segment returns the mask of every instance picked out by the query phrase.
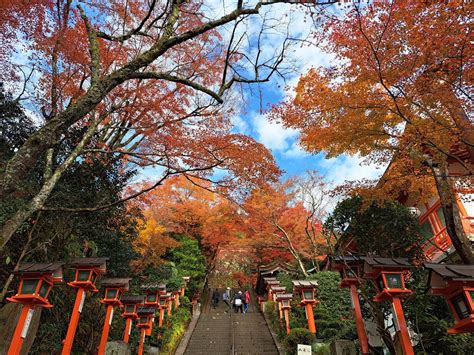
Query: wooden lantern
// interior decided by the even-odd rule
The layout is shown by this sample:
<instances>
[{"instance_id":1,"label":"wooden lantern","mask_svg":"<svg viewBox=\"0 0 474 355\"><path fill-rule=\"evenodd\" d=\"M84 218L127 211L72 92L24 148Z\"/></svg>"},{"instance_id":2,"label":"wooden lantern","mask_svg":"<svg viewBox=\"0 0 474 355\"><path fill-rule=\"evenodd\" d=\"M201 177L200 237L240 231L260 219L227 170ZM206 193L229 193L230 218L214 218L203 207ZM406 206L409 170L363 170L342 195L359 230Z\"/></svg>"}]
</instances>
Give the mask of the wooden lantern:
<instances>
[{"instance_id":1,"label":"wooden lantern","mask_svg":"<svg viewBox=\"0 0 474 355\"><path fill-rule=\"evenodd\" d=\"M130 296L124 295L121 299L123 310L121 315L126 321L126 323L123 340L126 343L128 343L131 331L132 325L133 320L138 318L138 307L143 305L145 297L143 296L134 296L128 295Z\"/></svg>"},{"instance_id":2,"label":"wooden lantern","mask_svg":"<svg viewBox=\"0 0 474 355\"><path fill-rule=\"evenodd\" d=\"M146 295L144 304L145 306L158 308L159 307L159 303L160 295L164 293L166 293L166 285L162 284L145 284L140 287L144 290L144 291Z\"/></svg>"},{"instance_id":3,"label":"wooden lantern","mask_svg":"<svg viewBox=\"0 0 474 355\"><path fill-rule=\"evenodd\" d=\"M185 290L188 284L189 284L190 278L189 276L182 276L183 284L179 289L178 291L181 297L183 297L185 294Z\"/></svg>"},{"instance_id":4,"label":"wooden lantern","mask_svg":"<svg viewBox=\"0 0 474 355\"><path fill-rule=\"evenodd\" d=\"M280 284L280 283L276 278L272 277L266 277L264 278L263 278L267 291L267 300L271 302L272 301L274 301L273 296L271 289L271 286L279 286Z\"/></svg>"},{"instance_id":5,"label":"wooden lantern","mask_svg":"<svg viewBox=\"0 0 474 355\"><path fill-rule=\"evenodd\" d=\"M108 258L77 258L72 261L69 265L75 268L75 276L74 281L68 283L69 286L77 288L81 288L87 291L98 292L98 289L96 288L96 284L98 277L106 272L106 263L108 260Z\"/></svg>"},{"instance_id":6,"label":"wooden lantern","mask_svg":"<svg viewBox=\"0 0 474 355\"><path fill-rule=\"evenodd\" d=\"M101 339L98 350L98 355L104 355L109 332L111 324L113 317L113 313L114 307L119 306L123 306L120 300L122 293L123 293L129 290L129 286L130 278L108 278L110 279L105 279L101 282L101 286L105 288L104 298L99 301L107 305L106 312Z\"/></svg>"},{"instance_id":7,"label":"wooden lantern","mask_svg":"<svg viewBox=\"0 0 474 355\"><path fill-rule=\"evenodd\" d=\"M428 285L430 294L443 296L446 300L455 320L454 326L448 329L448 333L452 334L467 333L474 333L474 265L457 265L435 264L424 263L425 268L429 270L429 274Z\"/></svg>"},{"instance_id":8,"label":"wooden lantern","mask_svg":"<svg viewBox=\"0 0 474 355\"><path fill-rule=\"evenodd\" d=\"M8 301L22 304L22 310L9 348L8 355L15 355L20 354L25 339L36 307L47 308L54 307L49 303L48 298L50 292L54 284L63 282L63 272L62 268L64 263L58 262L53 263L26 263L20 264L18 270L13 273L21 278L18 290L14 296L7 298Z\"/></svg>"},{"instance_id":9,"label":"wooden lantern","mask_svg":"<svg viewBox=\"0 0 474 355\"><path fill-rule=\"evenodd\" d=\"M270 285L270 289L272 293L273 297L273 301L276 302L277 302L276 297L278 294L282 294L286 292L286 288L284 286L274 285Z\"/></svg>"},{"instance_id":10,"label":"wooden lantern","mask_svg":"<svg viewBox=\"0 0 474 355\"><path fill-rule=\"evenodd\" d=\"M169 310L169 306L168 306L170 298L170 293L163 293L160 295L159 302L159 327L162 327L163 325L164 316L165 310Z\"/></svg>"},{"instance_id":11,"label":"wooden lantern","mask_svg":"<svg viewBox=\"0 0 474 355\"><path fill-rule=\"evenodd\" d=\"M289 316L289 312L291 308L291 301L294 295L290 294L281 293L276 295L276 300L279 304L280 311L284 313L283 314L285 321L287 335L288 334L290 333Z\"/></svg>"},{"instance_id":12,"label":"wooden lantern","mask_svg":"<svg viewBox=\"0 0 474 355\"><path fill-rule=\"evenodd\" d=\"M360 304L358 289L362 280L363 259L361 257L349 255L350 256L336 256L331 258L330 266L330 270L339 272L341 279L340 288L349 288L353 307L357 332L360 346L361 353L365 355L369 353L368 337L366 332Z\"/></svg>"},{"instance_id":13,"label":"wooden lantern","mask_svg":"<svg viewBox=\"0 0 474 355\"><path fill-rule=\"evenodd\" d=\"M106 272L106 262L110 259L106 258L77 258L68 264L75 269L74 280L67 284L73 288L77 288L77 292L75 301L62 351L61 355L69 355L71 352L74 339L80 316L84 304L87 291L94 292L98 292L96 285L98 277Z\"/></svg>"},{"instance_id":14,"label":"wooden lantern","mask_svg":"<svg viewBox=\"0 0 474 355\"><path fill-rule=\"evenodd\" d=\"M363 278L372 280L378 292L374 299L375 302L379 302L389 300L396 298L406 297L412 294L413 292L405 287L405 277L413 266L409 262L407 258L382 258L364 257Z\"/></svg>"},{"instance_id":15,"label":"wooden lantern","mask_svg":"<svg viewBox=\"0 0 474 355\"><path fill-rule=\"evenodd\" d=\"M147 331L152 329L152 324L156 309L153 307L140 307L137 312L138 318L137 322L136 327L140 329L140 336L138 348L138 355L143 355L143 350L144 346L145 338Z\"/></svg>"},{"instance_id":16,"label":"wooden lantern","mask_svg":"<svg viewBox=\"0 0 474 355\"><path fill-rule=\"evenodd\" d=\"M378 292L374 299L375 302L390 301L392 304L394 316L399 329L401 346L404 354L410 355L414 354L414 352L406 323L401 302L401 298L411 295L413 292L405 287L405 277L413 266L409 262L407 258L384 258L364 257L363 277L371 280L374 284Z\"/></svg>"},{"instance_id":17,"label":"wooden lantern","mask_svg":"<svg viewBox=\"0 0 474 355\"><path fill-rule=\"evenodd\" d=\"M300 295L301 301L301 306L305 306L306 315L308 323L308 330L314 334L316 333L316 328L314 320L313 305L314 305L320 302L315 299L315 291L318 286L317 281L295 280L293 282L293 292Z\"/></svg>"}]
</instances>

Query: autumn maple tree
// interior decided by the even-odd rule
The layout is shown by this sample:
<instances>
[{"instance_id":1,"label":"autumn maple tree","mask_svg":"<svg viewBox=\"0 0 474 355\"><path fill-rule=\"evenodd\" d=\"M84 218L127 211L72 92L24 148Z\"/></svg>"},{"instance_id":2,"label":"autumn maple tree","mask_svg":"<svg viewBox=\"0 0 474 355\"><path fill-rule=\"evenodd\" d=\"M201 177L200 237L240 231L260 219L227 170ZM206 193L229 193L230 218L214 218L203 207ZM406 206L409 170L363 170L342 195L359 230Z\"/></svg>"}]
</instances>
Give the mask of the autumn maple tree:
<instances>
[{"instance_id":1,"label":"autumn maple tree","mask_svg":"<svg viewBox=\"0 0 474 355\"><path fill-rule=\"evenodd\" d=\"M175 176L169 178L159 187L148 194L140 198L137 202L144 212L144 217L141 222L140 236L137 246L141 255L148 253L155 253L159 257L165 253L167 249L175 245L172 235L182 234L197 239L208 258L208 262L211 266L218 249L235 241L237 234L243 230L238 226L241 222L238 212L238 206L223 196L209 190L211 183L201 180L184 176ZM147 247L141 248L148 243L156 246L155 251L147 251Z\"/></svg>"},{"instance_id":2,"label":"autumn maple tree","mask_svg":"<svg viewBox=\"0 0 474 355\"><path fill-rule=\"evenodd\" d=\"M284 258L285 253L290 255L292 260L296 262L304 275L309 275L304 262L311 261L318 269L318 259L324 256L328 246L321 233L321 222L314 213L305 207L303 200L296 198L292 179L282 183L277 183L267 187L254 190L245 202L243 208L246 213L245 224L247 228L247 242L257 249L264 248L267 254ZM278 250L284 250L283 255L278 255Z\"/></svg>"},{"instance_id":3,"label":"autumn maple tree","mask_svg":"<svg viewBox=\"0 0 474 355\"><path fill-rule=\"evenodd\" d=\"M342 154L357 154L375 163L391 165L378 187L397 199L402 191L425 191L426 197L431 190L438 193L446 220L446 227L454 246L464 262L474 264L474 255L460 220L455 191L463 183L472 188L474 141L474 129L468 115L473 109L472 94L472 28L471 23L473 7L467 4L405 1L389 1L366 4L352 4L341 14L323 13L320 29L316 29L314 35L325 52L332 54L334 58L329 66L314 68L301 77L296 89L296 97L275 108L272 114L274 119L282 120L284 125L301 130L301 145L311 152L325 151L330 158ZM448 166L455 166L456 177L451 175Z\"/></svg>"},{"instance_id":4,"label":"autumn maple tree","mask_svg":"<svg viewBox=\"0 0 474 355\"><path fill-rule=\"evenodd\" d=\"M274 179L279 173L269 152L251 138L231 132L230 116L232 109L226 93L236 84L244 85L266 81L278 71L289 45L289 38L284 38L280 48L263 57L264 42L252 38L264 38L264 33L275 26L264 23L272 18L265 16L261 29L254 34L245 30L248 21L265 6L285 1L260 1L245 5L240 0L220 14L212 15L203 1L160 0L126 1L35 0L31 1L2 1L1 8L0 78L14 86L20 100L41 116L38 127L14 153L0 173L0 197L5 203L16 207L15 211L0 221L2 248L34 212L42 210L73 210L47 205L48 198L67 169L78 159L120 159L130 166L159 166L165 170L150 189L159 185L169 176L184 173L198 177L209 176L214 168L218 167L229 172L217 185L229 187L244 187ZM35 177L39 183L39 189L26 192L25 181L32 175L33 167L40 167L44 173ZM77 211L95 211L110 206L106 204L101 206L78 206ZM69 145L66 151L62 143L67 140ZM220 31L224 26L227 32L225 37ZM137 192L124 200L141 194Z\"/></svg>"}]
</instances>

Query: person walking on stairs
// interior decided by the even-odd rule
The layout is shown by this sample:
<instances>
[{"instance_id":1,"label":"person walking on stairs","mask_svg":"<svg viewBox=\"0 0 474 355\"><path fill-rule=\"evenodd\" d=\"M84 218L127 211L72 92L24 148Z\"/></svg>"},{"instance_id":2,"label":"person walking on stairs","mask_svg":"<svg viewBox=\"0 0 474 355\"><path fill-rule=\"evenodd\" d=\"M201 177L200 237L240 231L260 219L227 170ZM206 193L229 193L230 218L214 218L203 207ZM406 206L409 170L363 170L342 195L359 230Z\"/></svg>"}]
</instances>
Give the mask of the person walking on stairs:
<instances>
[{"instance_id":1,"label":"person walking on stairs","mask_svg":"<svg viewBox=\"0 0 474 355\"><path fill-rule=\"evenodd\" d=\"M220 296L218 289L215 289L212 294L212 303L213 309L217 309L216 308L218 305L219 300Z\"/></svg>"},{"instance_id":2,"label":"person walking on stairs","mask_svg":"<svg viewBox=\"0 0 474 355\"><path fill-rule=\"evenodd\" d=\"M248 311L250 300L250 294L248 288L245 292L244 297L244 313L248 313Z\"/></svg>"},{"instance_id":3,"label":"person walking on stairs","mask_svg":"<svg viewBox=\"0 0 474 355\"><path fill-rule=\"evenodd\" d=\"M235 313L238 313L240 309L241 314L242 312L243 314L243 298L242 291L238 291L238 292L234 297L233 303L235 308Z\"/></svg>"},{"instance_id":4,"label":"person walking on stairs","mask_svg":"<svg viewBox=\"0 0 474 355\"><path fill-rule=\"evenodd\" d=\"M229 288L228 286L223 295L223 301L227 306L229 308L225 311L226 313L230 311L231 310L231 306L230 302L231 298L230 291L230 286Z\"/></svg>"}]
</instances>

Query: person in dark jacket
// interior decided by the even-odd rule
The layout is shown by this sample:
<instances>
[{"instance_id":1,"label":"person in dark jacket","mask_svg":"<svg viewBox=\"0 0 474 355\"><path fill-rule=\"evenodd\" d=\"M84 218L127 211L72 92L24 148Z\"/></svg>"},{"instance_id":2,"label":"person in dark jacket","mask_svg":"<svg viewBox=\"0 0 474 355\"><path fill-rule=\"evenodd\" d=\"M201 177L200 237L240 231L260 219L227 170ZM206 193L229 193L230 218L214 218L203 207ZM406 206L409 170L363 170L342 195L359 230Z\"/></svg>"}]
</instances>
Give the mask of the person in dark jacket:
<instances>
[{"instance_id":1,"label":"person in dark jacket","mask_svg":"<svg viewBox=\"0 0 474 355\"><path fill-rule=\"evenodd\" d=\"M240 309L241 314L242 312L243 314L243 305L244 301L243 298L242 291L239 291L235 296L234 295L233 304L235 308L235 313L238 313Z\"/></svg>"},{"instance_id":2,"label":"person in dark jacket","mask_svg":"<svg viewBox=\"0 0 474 355\"><path fill-rule=\"evenodd\" d=\"M220 296L218 289L214 289L213 293L212 294L212 305L215 310L217 308Z\"/></svg>"}]
</instances>

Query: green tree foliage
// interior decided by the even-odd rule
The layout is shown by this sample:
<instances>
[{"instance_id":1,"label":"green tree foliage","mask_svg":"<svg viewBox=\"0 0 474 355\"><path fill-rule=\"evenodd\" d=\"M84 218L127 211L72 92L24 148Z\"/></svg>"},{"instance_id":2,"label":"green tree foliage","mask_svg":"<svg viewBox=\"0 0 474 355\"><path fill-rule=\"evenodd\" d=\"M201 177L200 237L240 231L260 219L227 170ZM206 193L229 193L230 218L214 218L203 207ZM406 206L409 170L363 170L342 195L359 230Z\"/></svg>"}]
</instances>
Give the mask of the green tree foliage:
<instances>
[{"instance_id":1,"label":"green tree foliage","mask_svg":"<svg viewBox=\"0 0 474 355\"><path fill-rule=\"evenodd\" d=\"M339 202L333 212L328 218L324 225L325 232L336 238L340 247L344 248L346 242L352 239L361 255L376 255L382 257L420 257L422 252L419 247L422 242L418 220L406 207L395 201L386 201L380 202L364 201L360 196L354 196ZM336 251L343 254L346 250L340 250Z\"/></svg>"},{"instance_id":2,"label":"green tree foliage","mask_svg":"<svg viewBox=\"0 0 474 355\"><path fill-rule=\"evenodd\" d=\"M191 296L203 289L206 270L206 260L200 248L197 240L185 235L176 235L175 237L179 242L181 244L177 247L170 250L168 259L175 264L179 277L188 276L190 277L190 281L188 285L187 292Z\"/></svg>"},{"instance_id":3,"label":"green tree foliage","mask_svg":"<svg viewBox=\"0 0 474 355\"><path fill-rule=\"evenodd\" d=\"M357 335L355 330L354 321L350 296L348 289L342 289L338 286L341 280L338 273L326 271L313 274L309 279L318 281L318 286L315 298L320 302L314 309L315 322L318 330L318 338L322 338L326 341L330 341L334 339L357 339Z\"/></svg>"}]
</instances>

